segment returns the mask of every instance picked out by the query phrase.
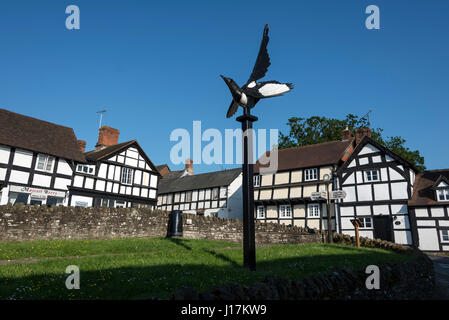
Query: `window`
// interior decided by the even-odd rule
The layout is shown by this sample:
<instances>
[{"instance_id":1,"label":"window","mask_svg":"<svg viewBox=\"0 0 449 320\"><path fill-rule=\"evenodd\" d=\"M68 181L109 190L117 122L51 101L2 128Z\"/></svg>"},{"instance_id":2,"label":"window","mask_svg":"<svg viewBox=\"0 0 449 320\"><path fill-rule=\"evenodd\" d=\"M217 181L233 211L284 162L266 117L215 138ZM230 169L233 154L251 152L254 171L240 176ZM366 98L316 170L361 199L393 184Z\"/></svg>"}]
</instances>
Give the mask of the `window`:
<instances>
[{"instance_id":1,"label":"window","mask_svg":"<svg viewBox=\"0 0 449 320\"><path fill-rule=\"evenodd\" d=\"M52 172L53 169L54 157L41 154L39 154L38 157L37 161L36 170L51 172Z\"/></svg>"},{"instance_id":2,"label":"window","mask_svg":"<svg viewBox=\"0 0 449 320\"><path fill-rule=\"evenodd\" d=\"M280 205L279 209L280 213L280 218L291 218L292 214L291 213L291 206L289 205Z\"/></svg>"},{"instance_id":3,"label":"window","mask_svg":"<svg viewBox=\"0 0 449 320\"><path fill-rule=\"evenodd\" d=\"M379 181L379 171L377 170L369 170L365 171L365 179L368 183L369 182Z\"/></svg>"},{"instance_id":4,"label":"window","mask_svg":"<svg viewBox=\"0 0 449 320\"><path fill-rule=\"evenodd\" d=\"M442 230L441 233L441 238L443 242L449 242L449 230Z\"/></svg>"},{"instance_id":5,"label":"window","mask_svg":"<svg viewBox=\"0 0 449 320\"><path fill-rule=\"evenodd\" d=\"M186 192L185 198L185 202L192 202L192 191L187 191L189 192Z\"/></svg>"},{"instance_id":6,"label":"window","mask_svg":"<svg viewBox=\"0 0 449 320\"><path fill-rule=\"evenodd\" d=\"M363 227L360 227L360 229L365 229L372 228L372 218L359 218L359 220L363 223Z\"/></svg>"},{"instance_id":7,"label":"window","mask_svg":"<svg viewBox=\"0 0 449 320\"><path fill-rule=\"evenodd\" d=\"M261 176L260 175L256 175L254 176L253 177L254 187L260 187L261 180Z\"/></svg>"},{"instance_id":8,"label":"window","mask_svg":"<svg viewBox=\"0 0 449 320\"><path fill-rule=\"evenodd\" d=\"M130 185L132 184L132 180L133 170L129 168L122 168L122 172L121 183L124 184Z\"/></svg>"},{"instance_id":9,"label":"window","mask_svg":"<svg viewBox=\"0 0 449 320\"><path fill-rule=\"evenodd\" d=\"M27 204L29 195L24 193L20 193L10 192L9 197L9 203L13 205L20 203L25 204Z\"/></svg>"},{"instance_id":10,"label":"window","mask_svg":"<svg viewBox=\"0 0 449 320\"><path fill-rule=\"evenodd\" d=\"M94 174L94 167L96 166L90 165L83 165L79 164L78 166L77 164L77 170L75 171L82 173L90 174Z\"/></svg>"},{"instance_id":11,"label":"window","mask_svg":"<svg viewBox=\"0 0 449 320\"><path fill-rule=\"evenodd\" d=\"M167 204L172 204L173 196L173 194L168 194L167 197Z\"/></svg>"},{"instance_id":12,"label":"window","mask_svg":"<svg viewBox=\"0 0 449 320\"><path fill-rule=\"evenodd\" d=\"M214 188L213 190L212 188L212 200L217 200L219 197L219 190L218 188Z\"/></svg>"},{"instance_id":13,"label":"window","mask_svg":"<svg viewBox=\"0 0 449 320\"><path fill-rule=\"evenodd\" d=\"M311 169L305 169L304 172L304 180L307 181L317 180L318 178L318 170L317 168L313 168Z\"/></svg>"},{"instance_id":14,"label":"window","mask_svg":"<svg viewBox=\"0 0 449 320\"><path fill-rule=\"evenodd\" d=\"M309 204L307 208L308 213L308 217L311 218L319 218L320 216L320 205L316 203L314 204Z\"/></svg>"},{"instance_id":15,"label":"window","mask_svg":"<svg viewBox=\"0 0 449 320\"><path fill-rule=\"evenodd\" d=\"M46 202L47 206L51 207L52 206L59 206L63 204L63 202L64 198L58 197L52 197L48 196Z\"/></svg>"},{"instance_id":16,"label":"window","mask_svg":"<svg viewBox=\"0 0 449 320\"><path fill-rule=\"evenodd\" d=\"M439 189L441 190L437 190L437 197L438 201L449 201L449 189Z\"/></svg>"},{"instance_id":17,"label":"window","mask_svg":"<svg viewBox=\"0 0 449 320\"><path fill-rule=\"evenodd\" d=\"M258 219L262 219L265 218L265 207L263 206L257 206L257 217Z\"/></svg>"}]
</instances>

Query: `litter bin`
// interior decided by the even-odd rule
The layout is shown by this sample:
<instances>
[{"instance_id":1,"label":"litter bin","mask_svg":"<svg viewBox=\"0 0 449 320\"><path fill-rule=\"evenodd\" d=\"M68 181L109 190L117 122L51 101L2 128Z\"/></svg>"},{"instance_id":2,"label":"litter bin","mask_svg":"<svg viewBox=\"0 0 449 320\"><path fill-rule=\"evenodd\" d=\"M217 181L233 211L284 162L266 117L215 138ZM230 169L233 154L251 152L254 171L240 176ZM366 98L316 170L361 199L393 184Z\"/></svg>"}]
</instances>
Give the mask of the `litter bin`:
<instances>
[{"instance_id":1,"label":"litter bin","mask_svg":"<svg viewBox=\"0 0 449 320\"><path fill-rule=\"evenodd\" d=\"M167 237L179 236L183 236L182 212L181 210L180 210L173 210L169 215L168 227L167 232Z\"/></svg>"}]
</instances>

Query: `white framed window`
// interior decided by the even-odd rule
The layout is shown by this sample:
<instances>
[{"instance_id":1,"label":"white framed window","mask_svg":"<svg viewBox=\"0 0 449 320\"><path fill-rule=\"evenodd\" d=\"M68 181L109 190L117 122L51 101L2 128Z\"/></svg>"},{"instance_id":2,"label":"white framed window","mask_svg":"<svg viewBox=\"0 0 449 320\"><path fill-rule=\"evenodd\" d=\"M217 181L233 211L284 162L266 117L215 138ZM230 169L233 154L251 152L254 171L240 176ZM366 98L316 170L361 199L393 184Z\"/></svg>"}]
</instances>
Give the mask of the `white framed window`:
<instances>
[{"instance_id":1,"label":"white framed window","mask_svg":"<svg viewBox=\"0 0 449 320\"><path fill-rule=\"evenodd\" d=\"M219 188L216 188L212 189L212 200L217 200L219 197Z\"/></svg>"},{"instance_id":2,"label":"white framed window","mask_svg":"<svg viewBox=\"0 0 449 320\"><path fill-rule=\"evenodd\" d=\"M380 181L380 179L379 170L369 170L365 171L365 181L367 182L371 182Z\"/></svg>"},{"instance_id":3,"label":"white framed window","mask_svg":"<svg viewBox=\"0 0 449 320\"><path fill-rule=\"evenodd\" d=\"M82 173L90 174L94 174L95 165L86 165L78 164L76 168L76 171Z\"/></svg>"},{"instance_id":4,"label":"white framed window","mask_svg":"<svg viewBox=\"0 0 449 320\"><path fill-rule=\"evenodd\" d=\"M292 217L291 206L289 205L281 205L280 204L279 209L280 218L290 218Z\"/></svg>"},{"instance_id":5,"label":"white framed window","mask_svg":"<svg viewBox=\"0 0 449 320\"><path fill-rule=\"evenodd\" d=\"M129 168L125 168L125 166L122 170L121 183L124 184L131 185L132 183L133 174L133 170Z\"/></svg>"},{"instance_id":6,"label":"white framed window","mask_svg":"<svg viewBox=\"0 0 449 320\"><path fill-rule=\"evenodd\" d=\"M371 217L359 218L361 217L357 218L363 223L363 227L360 227L360 229L368 229L372 228L372 219Z\"/></svg>"},{"instance_id":7,"label":"white framed window","mask_svg":"<svg viewBox=\"0 0 449 320\"><path fill-rule=\"evenodd\" d=\"M311 203L313 204L308 204L307 208L308 218L319 218L320 216L320 204L316 203Z\"/></svg>"},{"instance_id":8,"label":"white framed window","mask_svg":"<svg viewBox=\"0 0 449 320\"><path fill-rule=\"evenodd\" d=\"M51 172L53 171L54 159L54 157L46 155L40 154L38 154L38 157L36 166L36 170L42 171Z\"/></svg>"},{"instance_id":9,"label":"white framed window","mask_svg":"<svg viewBox=\"0 0 449 320\"><path fill-rule=\"evenodd\" d=\"M265 217L265 207L263 206L257 206L257 219L264 219Z\"/></svg>"},{"instance_id":10,"label":"white framed window","mask_svg":"<svg viewBox=\"0 0 449 320\"><path fill-rule=\"evenodd\" d=\"M261 179L261 175L254 175L253 177L254 187L260 187Z\"/></svg>"},{"instance_id":11,"label":"white framed window","mask_svg":"<svg viewBox=\"0 0 449 320\"><path fill-rule=\"evenodd\" d=\"M437 200L440 201L449 201L449 189L441 189L437 190Z\"/></svg>"},{"instance_id":12,"label":"white framed window","mask_svg":"<svg viewBox=\"0 0 449 320\"><path fill-rule=\"evenodd\" d=\"M449 242L449 230L441 230L441 236L442 242Z\"/></svg>"},{"instance_id":13,"label":"white framed window","mask_svg":"<svg viewBox=\"0 0 449 320\"><path fill-rule=\"evenodd\" d=\"M304 172L304 181L310 181L317 180L318 178L318 169L316 168L312 168L310 169L305 169Z\"/></svg>"}]
</instances>

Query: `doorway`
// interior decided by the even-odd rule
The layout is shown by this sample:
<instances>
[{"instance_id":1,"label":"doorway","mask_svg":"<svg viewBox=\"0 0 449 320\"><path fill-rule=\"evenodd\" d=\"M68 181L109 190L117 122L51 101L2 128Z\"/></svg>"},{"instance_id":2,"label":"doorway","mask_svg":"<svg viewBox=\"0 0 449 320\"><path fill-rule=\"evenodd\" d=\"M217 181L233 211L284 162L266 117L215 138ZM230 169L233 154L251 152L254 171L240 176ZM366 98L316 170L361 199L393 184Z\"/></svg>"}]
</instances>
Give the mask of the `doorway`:
<instances>
[{"instance_id":1,"label":"doorway","mask_svg":"<svg viewBox=\"0 0 449 320\"><path fill-rule=\"evenodd\" d=\"M373 217L374 237L376 239L380 239L388 241L392 241L392 237L391 232L392 224L390 220L390 217L386 215L383 215L379 216L375 216Z\"/></svg>"}]
</instances>

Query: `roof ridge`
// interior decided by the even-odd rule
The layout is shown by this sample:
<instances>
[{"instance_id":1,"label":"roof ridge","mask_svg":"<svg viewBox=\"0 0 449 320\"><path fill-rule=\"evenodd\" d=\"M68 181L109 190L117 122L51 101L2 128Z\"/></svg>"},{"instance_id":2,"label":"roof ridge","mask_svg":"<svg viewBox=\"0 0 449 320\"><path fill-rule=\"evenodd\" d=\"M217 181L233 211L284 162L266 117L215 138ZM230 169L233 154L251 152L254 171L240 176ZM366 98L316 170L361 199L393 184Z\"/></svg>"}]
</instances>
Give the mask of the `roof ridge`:
<instances>
[{"instance_id":1,"label":"roof ridge","mask_svg":"<svg viewBox=\"0 0 449 320\"><path fill-rule=\"evenodd\" d=\"M319 143L305 145L292 147L286 148L278 149L278 151L290 150L294 149L298 149L310 147L317 146L334 143L341 142L339 143L346 142L350 142L353 140L336 140L334 141L330 141Z\"/></svg>"}]
</instances>

